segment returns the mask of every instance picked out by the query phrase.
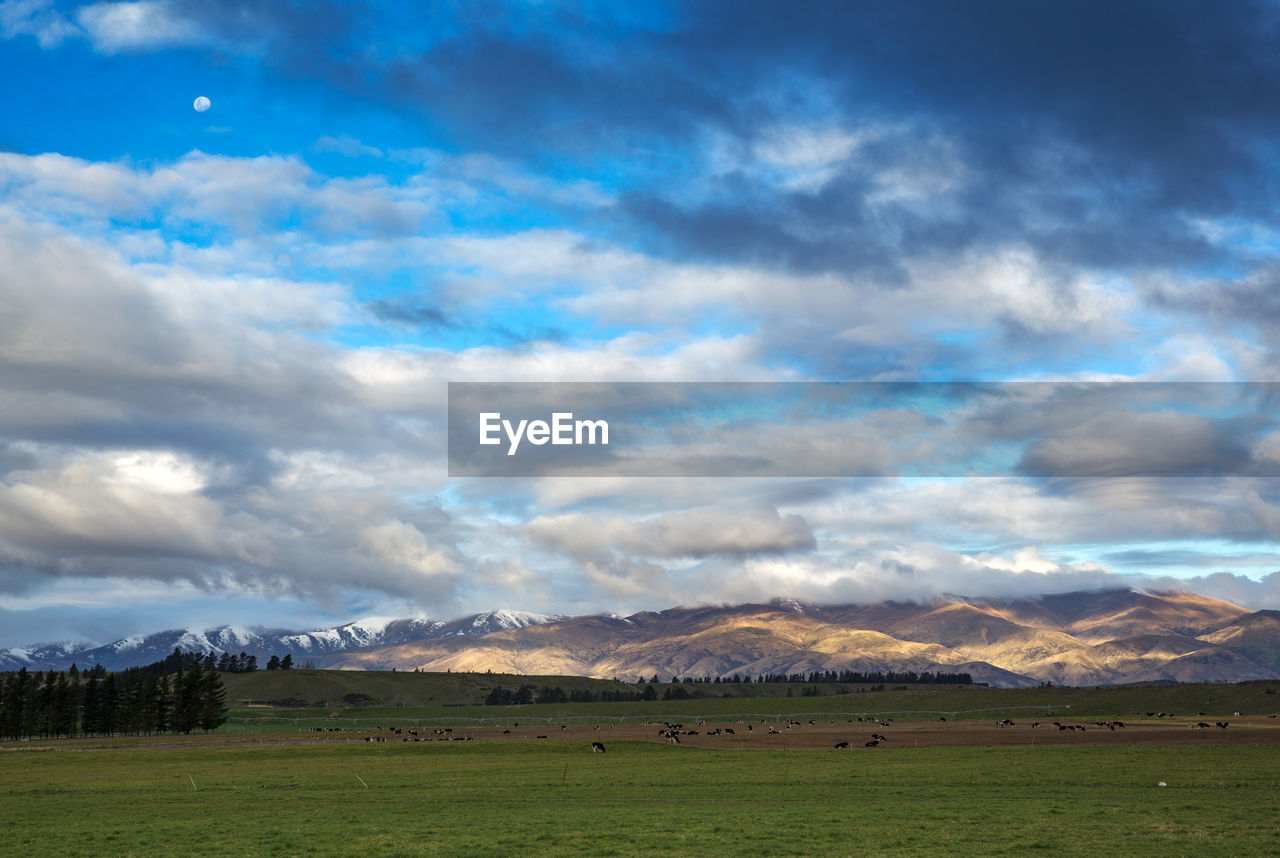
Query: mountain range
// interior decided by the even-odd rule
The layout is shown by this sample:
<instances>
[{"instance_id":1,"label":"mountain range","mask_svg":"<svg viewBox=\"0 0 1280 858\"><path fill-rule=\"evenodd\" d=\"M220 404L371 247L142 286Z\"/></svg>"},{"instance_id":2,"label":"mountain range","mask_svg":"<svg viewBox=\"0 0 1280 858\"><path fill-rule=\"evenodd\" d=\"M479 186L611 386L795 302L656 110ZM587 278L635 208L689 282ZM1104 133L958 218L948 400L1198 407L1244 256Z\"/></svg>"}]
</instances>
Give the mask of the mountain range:
<instances>
[{"instance_id":1,"label":"mountain range","mask_svg":"<svg viewBox=\"0 0 1280 858\"><path fill-rule=\"evenodd\" d=\"M780 599L766 604L686 607L629 615L551 616L515 611L494 611L452 620L368 618L335 628L306 632L249 630L226 626L201 632L174 630L95 647L55 644L0 650L0 669L105 665L109 670L159 660L177 647L183 650L246 652L260 658L291 653L296 663L331 669L491 671L533 675L580 675L626 679L808 673L835 670L969 673L974 681L1007 687L1039 684L1092 685L1171 681L1183 682L1240 681L1280 677L1280 611L1255 611L1188 592L1142 593L1131 589L1001 600L954 598L931 603L886 602L868 605L822 606Z\"/></svg>"}]
</instances>

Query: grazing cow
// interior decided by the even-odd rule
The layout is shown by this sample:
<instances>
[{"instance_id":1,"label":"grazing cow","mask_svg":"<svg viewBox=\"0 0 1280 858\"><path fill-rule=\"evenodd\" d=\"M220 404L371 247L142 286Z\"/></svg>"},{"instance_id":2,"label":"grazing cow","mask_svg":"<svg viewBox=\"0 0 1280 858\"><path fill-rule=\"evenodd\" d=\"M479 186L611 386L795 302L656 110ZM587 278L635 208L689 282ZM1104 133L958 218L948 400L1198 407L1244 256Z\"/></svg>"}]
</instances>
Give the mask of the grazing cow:
<instances>
[{"instance_id":1,"label":"grazing cow","mask_svg":"<svg viewBox=\"0 0 1280 858\"><path fill-rule=\"evenodd\" d=\"M724 732L727 734L731 735L735 735L735 733L734 729L730 728L724 728ZM1276 716L1272 716L1270 717L1274 717Z\"/></svg>"},{"instance_id":2,"label":"grazing cow","mask_svg":"<svg viewBox=\"0 0 1280 858\"><path fill-rule=\"evenodd\" d=\"M865 743L864 747L868 748L872 748L877 747L881 743L877 740L873 740Z\"/></svg>"},{"instance_id":3,"label":"grazing cow","mask_svg":"<svg viewBox=\"0 0 1280 858\"><path fill-rule=\"evenodd\" d=\"M836 749L849 749L849 742L839 742L833 747Z\"/></svg>"},{"instance_id":4,"label":"grazing cow","mask_svg":"<svg viewBox=\"0 0 1280 858\"><path fill-rule=\"evenodd\" d=\"M603 743L597 742L592 742L591 748L593 752L606 753L606 749Z\"/></svg>"},{"instance_id":5,"label":"grazing cow","mask_svg":"<svg viewBox=\"0 0 1280 858\"><path fill-rule=\"evenodd\" d=\"M1216 726L1222 729L1227 729L1229 725L1229 722L1215 722Z\"/></svg>"}]
</instances>

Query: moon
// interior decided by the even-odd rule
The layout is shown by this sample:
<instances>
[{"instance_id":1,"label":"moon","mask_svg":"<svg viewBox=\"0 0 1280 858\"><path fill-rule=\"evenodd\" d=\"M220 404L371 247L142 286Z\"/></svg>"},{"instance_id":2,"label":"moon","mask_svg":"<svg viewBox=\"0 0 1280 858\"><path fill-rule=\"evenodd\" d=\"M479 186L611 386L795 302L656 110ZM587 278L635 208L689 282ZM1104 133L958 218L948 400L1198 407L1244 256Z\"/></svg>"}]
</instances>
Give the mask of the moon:
<instances>
[{"instance_id":1,"label":"moon","mask_svg":"<svg viewBox=\"0 0 1280 858\"><path fill-rule=\"evenodd\" d=\"M196 112L204 112L210 109L211 105L210 99L204 96L199 96L194 100L193 105Z\"/></svg>"}]
</instances>

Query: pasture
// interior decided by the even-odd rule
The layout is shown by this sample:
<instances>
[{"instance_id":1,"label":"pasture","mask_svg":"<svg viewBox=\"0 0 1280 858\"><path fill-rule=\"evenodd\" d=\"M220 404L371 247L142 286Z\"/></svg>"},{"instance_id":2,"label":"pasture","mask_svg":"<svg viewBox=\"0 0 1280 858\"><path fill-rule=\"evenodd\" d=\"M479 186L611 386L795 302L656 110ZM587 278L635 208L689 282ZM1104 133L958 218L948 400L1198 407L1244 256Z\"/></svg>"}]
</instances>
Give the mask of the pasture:
<instances>
[{"instance_id":1,"label":"pasture","mask_svg":"<svg viewBox=\"0 0 1280 858\"><path fill-rule=\"evenodd\" d=\"M473 701L505 676L296 672L287 677L288 689L239 684L246 692L272 691L316 703L359 693L363 706L256 706L231 683L232 720L216 733L23 741L0 744L0 856L503 856L519 852L552 855L1015 855L1040 854L1153 856L1280 855L1280 719L1274 717L1277 683L1106 689L893 689L820 697L723 697L645 702L478 706ZM674 720L683 722L676 744L665 734ZM1115 730L1096 721L1117 718L1126 723ZM522 677L546 685L557 677Z\"/></svg>"},{"instance_id":2,"label":"pasture","mask_svg":"<svg viewBox=\"0 0 1280 858\"><path fill-rule=\"evenodd\" d=\"M231 732L292 731L314 726L451 725L509 724L518 721L547 723L631 723L665 719L713 719L810 717L845 718L876 714L901 720L965 720L1028 719L1046 717L1141 720L1149 713L1174 713L1181 718L1260 716L1280 712L1280 682L1101 688L1042 687L1021 689L908 687L813 697L799 696L800 687L785 683L759 685L775 695L739 696L732 686L700 685L686 686L709 696L686 699L604 703L565 703L516 706L486 706L477 704L495 686L513 687L523 682L568 688L628 688L608 681L572 677L294 670L225 675L231 719L221 730ZM264 706L266 699L292 698L304 706ZM368 703L346 706L341 698L352 693L368 696ZM796 696L773 696L795 690ZM719 691L731 696L711 696Z\"/></svg>"},{"instance_id":3,"label":"pasture","mask_svg":"<svg viewBox=\"0 0 1280 858\"><path fill-rule=\"evenodd\" d=\"M553 854L558 855L932 855L1120 854L1131 856L1280 855L1280 755L1275 744L950 747L841 750L794 748L743 752L604 737L607 754L591 753L589 736L543 741L507 741L264 744L281 736L191 736L181 748L166 736L145 747L79 745L75 739L47 752L10 745L0 755L0 854L32 856L373 856Z\"/></svg>"}]
</instances>

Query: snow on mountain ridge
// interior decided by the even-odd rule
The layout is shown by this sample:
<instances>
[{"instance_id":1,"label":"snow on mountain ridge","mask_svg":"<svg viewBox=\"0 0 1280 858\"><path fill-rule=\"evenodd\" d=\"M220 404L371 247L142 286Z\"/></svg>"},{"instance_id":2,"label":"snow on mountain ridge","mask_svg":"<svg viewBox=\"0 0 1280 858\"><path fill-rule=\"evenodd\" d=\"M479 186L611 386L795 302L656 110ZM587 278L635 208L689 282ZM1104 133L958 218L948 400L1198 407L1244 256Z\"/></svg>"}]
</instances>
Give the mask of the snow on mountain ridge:
<instances>
[{"instance_id":1,"label":"snow on mountain ridge","mask_svg":"<svg viewBox=\"0 0 1280 858\"><path fill-rule=\"evenodd\" d=\"M87 641L56 647L45 644L0 649L0 670L32 666L64 668L74 661L90 664L100 663L110 670L147 663L165 658L176 648L185 652L247 652L260 658L292 652L294 656L326 654L375 646L398 644L451 635L480 635L560 620L565 618L507 609L460 617L448 622L425 617L398 618L383 616L367 616L333 627L303 632L227 625L202 629L171 629L146 635L134 634L101 646Z\"/></svg>"},{"instance_id":2,"label":"snow on mountain ridge","mask_svg":"<svg viewBox=\"0 0 1280 858\"><path fill-rule=\"evenodd\" d=\"M529 625L543 624L555 621L564 617L509 609L500 609L476 615L472 627L480 627L484 625L491 619L505 629L516 628L522 628Z\"/></svg>"}]
</instances>

